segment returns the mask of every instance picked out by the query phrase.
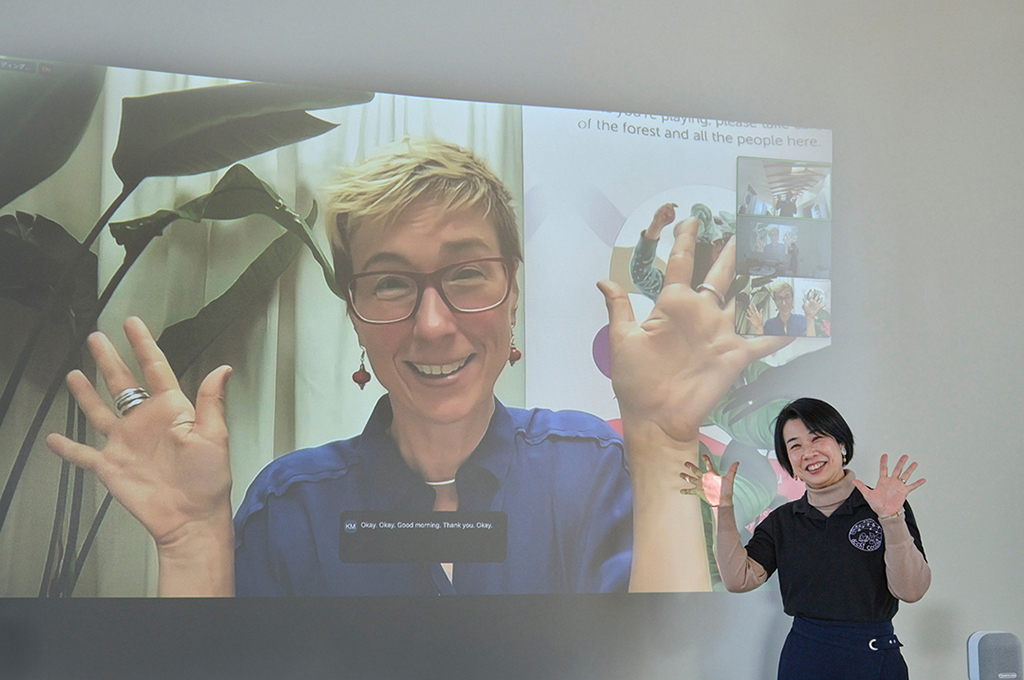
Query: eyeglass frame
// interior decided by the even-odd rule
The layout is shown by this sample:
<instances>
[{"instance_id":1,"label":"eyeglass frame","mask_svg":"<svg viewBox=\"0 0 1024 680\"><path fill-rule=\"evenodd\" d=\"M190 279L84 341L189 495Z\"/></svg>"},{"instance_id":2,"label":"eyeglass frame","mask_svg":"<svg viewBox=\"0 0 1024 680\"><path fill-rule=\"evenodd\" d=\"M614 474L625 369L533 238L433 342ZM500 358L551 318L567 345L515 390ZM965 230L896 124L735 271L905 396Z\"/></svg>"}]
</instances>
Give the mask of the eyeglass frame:
<instances>
[{"instance_id":1,"label":"eyeglass frame","mask_svg":"<svg viewBox=\"0 0 1024 680\"><path fill-rule=\"evenodd\" d=\"M396 270L368 271L350 276L345 286L346 299L353 314L362 322L374 325L384 325L404 322L414 317L419 310L425 290L429 287L434 289L440 298L453 313L470 314L489 311L502 305L507 301L511 292L517 271L517 260L511 257L493 256L494 257L477 258L451 264L428 273ZM505 292L500 300L492 305L480 309L468 310L457 309L448 298L441 284L442 274L449 270L479 262L502 262L507 279ZM355 304L353 286L357 279L382 275L398 275L410 278L417 286L417 296L414 306L407 316L395 320L379 321L366 319L359 313Z\"/></svg>"}]
</instances>

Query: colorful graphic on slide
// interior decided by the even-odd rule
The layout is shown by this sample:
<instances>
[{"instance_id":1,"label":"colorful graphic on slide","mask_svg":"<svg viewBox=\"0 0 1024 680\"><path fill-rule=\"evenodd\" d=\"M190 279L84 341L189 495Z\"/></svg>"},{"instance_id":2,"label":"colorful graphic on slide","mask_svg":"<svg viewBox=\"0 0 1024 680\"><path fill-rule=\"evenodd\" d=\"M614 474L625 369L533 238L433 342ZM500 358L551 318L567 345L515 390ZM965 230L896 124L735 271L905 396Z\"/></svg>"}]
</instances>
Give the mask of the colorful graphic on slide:
<instances>
[{"instance_id":1,"label":"colorful graphic on slide","mask_svg":"<svg viewBox=\"0 0 1024 680\"><path fill-rule=\"evenodd\" d=\"M790 169L812 166L817 172L813 195L816 215L827 208L831 219L830 185L817 175L831 167L831 134L825 130L773 130L772 126L740 126L726 121L631 115L603 112L526 108L523 113L527 327L530 357L527 367L526 402L596 413L618 427L618 411L610 380L611 368L607 310L594 282L608 277L627 289L636 319L643 320L653 309L673 240L674 226L691 215L701 220L694 258L693 286L701 282L727 241L743 228L743 208L737 196L737 174L742 162L754 168L745 173L753 179L756 170L772 169L773 177L784 163L764 161L759 156L787 157ZM829 315L831 293L826 268L824 278L810 279L788 277L788 285L812 296L816 313L827 320L818 337L798 337L788 346L752 366L711 415L701 437L704 449L720 464L743 458L737 492L740 524L751 528L772 507L802 494L802 485L792 481L774 459L770 421L783 401L794 396L757 391L757 377L766 370L782 367L797 356L827 347L831 341ZM744 318L753 295L773 320L779 313L773 302L761 299L776 278L742 270L730 295L736 295L737 318ZM797 243L815 257L814 266L829 262L821 232L830 222L817 218L815 234L790 227L789 244ZM766 182L767 193L782 188L794 198L805 195L778 179L779 187ZM798 251L788 255L804 272L811 266ZM788 246L765 238L770 254ZM659 232L659 239L643 242L649 228Z\"/></svg>"}]
</instances>

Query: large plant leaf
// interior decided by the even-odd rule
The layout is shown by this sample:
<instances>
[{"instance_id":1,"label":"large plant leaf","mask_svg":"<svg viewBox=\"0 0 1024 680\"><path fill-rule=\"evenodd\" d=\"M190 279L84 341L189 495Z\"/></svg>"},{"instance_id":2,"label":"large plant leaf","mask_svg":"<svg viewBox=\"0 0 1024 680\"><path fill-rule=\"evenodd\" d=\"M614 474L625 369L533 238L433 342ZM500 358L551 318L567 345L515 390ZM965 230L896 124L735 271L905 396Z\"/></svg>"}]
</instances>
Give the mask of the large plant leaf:
<instances>
[{"instance_id":1,"label":"large plant leaf","mask_svg":"<svg viewBox=\"0 0 1024 680\"><path fill-rule=\"evenodd\" d=\"M228 85L190 89L124 99L118 144L113 156L114 169L126 186L133 186L146 177L190 175L220 169L240 160L324 133L337 126L312 116L305 111L364 103L373 98L373 93L354 91L336 91L262 83L240 83Z\"/></svg>"},{"instance_id":2,"label":"large plant leaf","mask_svg":"<svg viewBox=\"0 0 1024 680\"><path fill-rule=\"evenodd\" d=\"M25 60L2 59L6 68L0 68L0 208L6 205L56 172L68 159L81 140L90 119L104 82L105 67L59 63L46 64Z\"/></svg>"},{"instance_id":3,"label":"large plant leaf","mask_svg":"<svg viewBox=\"0 0 1024 680\"><path fill-rule=\"evenodd\" d=\"M46 310L49 295L54 292L61 297L61 308L67 312L71 321L91 323L96 313L98 264L96 255L87 250L59 224L41 215L20 212L0 216L0 297L11 299L36 310ZM69 271L79 257L83 258L82 262Z\"/></svg>"},{"instance_id":4,"label":"large plant leaf","mask_svg":"<svg viewBox=\"0 0 1024 680\"><path fill-rule=\"evenodd\" d=\"M757 381L764 372L771 369L773 367L762 360L756 360L747 366L742 373L743 379L743 384L748 385Z\"/></svg>"},{"instance_id":5,"label":"large plant leaf","mask_svg":"<svg viewBox=\"0 0 1024 680\"><path fill-rule=\"evenodd\" d=\"M741 291L745 290L751 278L747 275L737 275L732 282L726 293L725 300L728 301L736 297Z\"/></svg>"},{"instance_id":6,"label":"large plant leaf","mask_svg":"<svg viewBox=\"0 0 1024 680\"><path fill-rule=\"evenodd\" d=\"M788 401L784 399L773 400L751 412L743 413L746 402L734 406L728 396L721 400L709 416L709 421L723 430L732 438L743 444L760 449L774 449L774 429L772 425L774 419Z\"/></svg>"},{"instance_id":7,"label":"large plant leaf","mask_svg":"<svg viewBox=\"0 0 1024 680\"><path fill-rule=\"evenodd\" d=\"M709 573L712 590L722 590L723 586L715 555L715 547L716 535L714 530L715 522L711 507L706 501L700 504L705 545L706 558L708 562ZM699 450L698 465L702 471L707 471L705 465L705 456L709 459L716 458L702 441L698 443Z\"/></svg>"},{"instance_id":8,"label":"large plant leaf","mask_svg":"<svg viewBox=\"0 0 1024 680\"><path fill-rule=\"evenodd\" d=\"M292 233L285 233L278 238L252 262L226 292L208 304L194 316L166 328L157 341L175 374L180 377L209 345L215 341L250 305L267 297L276 282L302 249L302 241Z\"/></svg>"},{"instance_id":9,"label":"large plant leaf","mask_svg":"<svg viewBox=\"0 0 1024 680\"><path fill-rule=\"evenodd\" d=\"M822 309L815 318L815 332L817 337L829 337L831 334L830 321L830 313L828 310Z\"/></svg>"},{"instance_id":10,"label":"large plant leaf","mask_svg":"<svg viewBox=\"0 0 1024 680\"><path fill-rule=\"evenodd\" d=\"M306 245L321 268L328 286L338 297L343 296L335 280L333 266L315 241L312 223L306 221L285 204L272 187L261 180L243 165L234 165L227 172L210 193L197 198L174 210L162 210L145 217L125 222L111 223L110 228L115 240L130 252L143 249L149 240L160 234L169 224L178 219L186 219L196 223L204 219L231 220L257 214L265 215L299 238Z\"/></svg>"}]
</instances>

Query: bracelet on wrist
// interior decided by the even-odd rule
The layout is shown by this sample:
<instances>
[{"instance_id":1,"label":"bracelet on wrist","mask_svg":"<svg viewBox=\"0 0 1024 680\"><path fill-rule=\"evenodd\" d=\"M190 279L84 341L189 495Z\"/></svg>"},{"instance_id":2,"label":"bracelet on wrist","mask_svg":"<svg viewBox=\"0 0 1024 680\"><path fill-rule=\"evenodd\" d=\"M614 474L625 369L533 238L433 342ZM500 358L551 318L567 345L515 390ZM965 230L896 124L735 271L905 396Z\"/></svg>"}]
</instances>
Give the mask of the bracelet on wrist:
<instances>
[{"instance_id":1,"label":"bracelet on wrist","mask_svg":"<svg viewBox=\"0 0 1024 680\"><path fill-rule=\"evenodd\" d=\"M901 507L898 511L892 514L882 517L877 518L881 521L894 518L902 516L904 513L904 509Z\"/></svg>"}]
</instances>

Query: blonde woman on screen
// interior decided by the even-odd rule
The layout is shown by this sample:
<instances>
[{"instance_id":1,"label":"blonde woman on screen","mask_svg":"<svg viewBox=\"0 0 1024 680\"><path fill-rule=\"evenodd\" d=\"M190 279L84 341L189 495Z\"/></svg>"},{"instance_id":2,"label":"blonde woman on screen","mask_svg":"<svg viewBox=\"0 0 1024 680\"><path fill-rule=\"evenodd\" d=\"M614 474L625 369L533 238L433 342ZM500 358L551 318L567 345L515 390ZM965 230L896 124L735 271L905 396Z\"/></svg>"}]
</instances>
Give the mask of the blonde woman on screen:
<instances>
[{"instance_id":1,"label":"blonde woman on screen","mask_svg":"<svg viewBox=\"0 0 1024 680\"><path fill-rule=\"evenodd\" d=\"M359 437L281 456L257 476L232 520L228 436L223 413L228 367L217 368L201 383L194 408L182 392L148 330L138 319L128 318L124 327L143 374L135 378L104 335L94 334L88 342L111 396L120 397L116 414L81 372L70 373L67 384L106 443L97 449L53 434L46 441L55 452L92 471L153 536L158 552L160 595L333 595L678 591L710 590L699 501L678 494L678 473L698 458L698 427L745 365L784 346L786 338L740 338L733 330L733 305L722 298L734 276L735 245L729 243L697 292L689 288L698 220L691 217L680 226L658 301L647 320L635 321L627 293L614 282L600 282L610 316L613 387L620 403L624 437L588 414L507 408L494 398L494 385L506 363L519 357L512 330L520 294L515 278L522 259L510 193L473 153L447 142L410 142L344 171L334 190L327 221L339 283L347 292L347 309L373 374L387 390ZM508 519L507 558L503 563L345 563L339 556L341 512L372 511L502 511Z\"/></svg>"}]
</instances>

